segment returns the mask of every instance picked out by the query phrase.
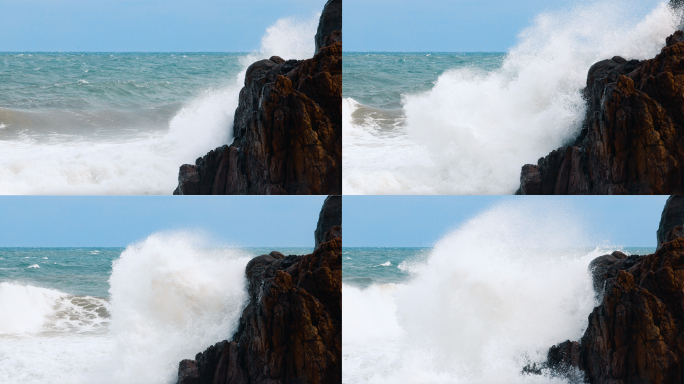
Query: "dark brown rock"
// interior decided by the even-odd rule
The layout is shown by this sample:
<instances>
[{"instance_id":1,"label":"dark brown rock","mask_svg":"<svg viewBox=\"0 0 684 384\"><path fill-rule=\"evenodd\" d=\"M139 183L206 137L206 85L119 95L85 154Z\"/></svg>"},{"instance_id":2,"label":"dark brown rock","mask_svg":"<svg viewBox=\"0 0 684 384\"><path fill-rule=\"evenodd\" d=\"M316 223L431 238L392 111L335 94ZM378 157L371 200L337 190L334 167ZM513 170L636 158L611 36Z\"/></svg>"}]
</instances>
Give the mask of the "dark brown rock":
<instances>
[{"instance_id":1,"label":"dark brown rock","mask_svg":"<svg viewBox=\"0 0 684 384\"><path fill-rule=\"evenodd\" d=\"M305 383L310 384L341 383L342 351L342 270L341 255L342 249L341 226L334 226L328 230L314 252L304 256L286 256L276 251L253 258L245 268L248 287L249 302L243 311L238 329L230 340L224 340L197 354L194 360L183 360L179 367L178 384L245 384L260 383L283 384ZM335 197L329 197L322 207L317 228L324 228L329 222L328 213L338 211L341 215L341 202Z\"/></svg>"},{"instance_id":2,"label":"dark brown rock","mask_svg":"<svg viewBox=\"0 0 684 384\"><path fill-rule=\"evenodd\" d=\"M587 99L587 113L581 133L574 142L555 151L538 161L537 165L524 165L521 174L521 185L516 194L675 194L684 192L684 69L684 36L680 31L667 38L667 44L654 59L642 61L629 60L619 57L598 62L590 68L584 93Z\"/></svg>"},{"instance_id":3,"label":"dark brown rock","mask_svg":"<svg viewBox=\"0 0 684 384\"><path fill-rule=\"evenodd\" d=\"M342 0L328 0L320 17L317 32L315 36L316 54L320 49L320 48L331 43L325 40L336 31L342 31Z\"/></svg>"},{"instance_id":4,"label":"dark brown rock","mask_svg":"<svg viewBox=\"0 0 684 384\"><path fill-rule=\"evenodd\" d=\"M335 237L321 244L313 254L302 256L289 256L279 259L266 255L253 259L247 267L250 302L243 311L238 330L229 341L223 341L198 354L194 360L183 360L179 369L179 383L221 384L274 383L341 383L341 377L341 237ZM184 369L194 365L194 369ZM183 376L187 372L193 376Z\"/></svg>"},{"instance_id":5,"label":"dark brown rock","mask_svg":"<svg viewBox=\"0 0 684 384\"><path fill-rule=\"evenodd\" d=\"M626 384L648 383L655 384L684 383L684 227L675 225L665 236L666 240L653 255L628 257L623 254L605 255L591 262L595 288L599 279L606 288L601 288L601 302L589 316L587 328L577 347L563 343L549 350L549 359L539 367L532 365L523 370L528 373L543 373L543 369L556 364L557 373L562 374L564 369L571 367L583 372L585 382L597 384L621 383Z\"/></svg>"},{"instance_id":6,"label":"dark brown rock","mask_svg":"<svg viewBox=\"0 0 684 384\"><path fill-rule=\"evenodd\" d=\"M179 376L178 384L200 384L200 375L197 366L196 362L192 360L183 360L179 365L178 378Z\"/></svg>"},{"instance_id":7,"label":"dark brown rock","mask_svg":"<svg viewBox=\"0 0 684 384\"><path fill-rule=\"evenodd\" d=\"M667 241L667 235L674 227L684 225L684 196L678 195L669 197L662 212L659 227L657 231L657 243L658 249L663 242Z\"/></svg>"},{"instance_id":8,"label":"dark brown rock","mask_svg":"<svg viewBox=\"0 0 684 384\"><path fill-rule=\"evenodd\" d=\"M317 227L314 233L315 241L315 248L317 248L321 242L327 241L326 234L334 227L339 227L340 229L339 233L335 233L333 237L341 236L342 216L342 196L328 196L325 201L320 212Z\"/></svg>"},{"instance_id":9,"label":"dark brown rock","mask_svg":"<svg viewBox=\"0 0 684 384\"><path fill-rule=\"evenodd\" d=\"M610 255L605 255L598 257L591 262L589 266L589 269L592 275L594 290L599 299L603 297L606 282L613 278L617 277L619 271L628 269L635 265L640 258L640 256L636 255L627 256L623 253L619 251L615 251Z\"/></svg>"},{"instance_id":10,"label":"dark brown rock","mask_svg":"<svg viewBox=\"0 0 684 384\"><path fill-rule=\"evenodd\" d=\"M315 56L307 60L285 60L276 56L253 63L247 70L243 89L241 90L233 124L234 139L232 144L220 147L197 159L194 165L182 165L179 174L179 184L173 194L341 194L342 154L341 100L342 90L342 51L341 30L334 30L322 38L316 37L317 49ZM341 23L341 0L330 0L321 14L320 34ZM335 22L334 17L339 17L339 23Z\"/></svg>"}]
</instances>

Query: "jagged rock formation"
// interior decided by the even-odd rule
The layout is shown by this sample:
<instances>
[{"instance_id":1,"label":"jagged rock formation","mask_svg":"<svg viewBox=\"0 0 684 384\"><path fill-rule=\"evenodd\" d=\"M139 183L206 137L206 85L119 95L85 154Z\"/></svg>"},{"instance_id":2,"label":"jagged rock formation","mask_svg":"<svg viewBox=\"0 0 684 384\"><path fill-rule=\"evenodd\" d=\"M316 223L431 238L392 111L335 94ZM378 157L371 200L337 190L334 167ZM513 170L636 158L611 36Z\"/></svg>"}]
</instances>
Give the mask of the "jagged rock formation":
<instances>
[{"instance_id":1,"label":"jagged rock formation","mask_svg":"<svg viewBox=\"0 0 684 384\"><path fill-rule=\"evenodd\" d=\"M515 194L676 194L684 192L684 34L680 31L667 38L666 45L654 59L642 61L628 60L618 57L596 63L590 68L584 93L588 101L587 114L582 131L573 144L559 148L538 161L536 165L526 165L522 167L520 188Z\"/></svg>"},{"instance_id":2,"label":"jagged rock formation","mask_svg":"<svg viewBox=\"0 0 684 384\"><path fill-rule=\"evenodd\" d=\"M341 383L342 345L341 331L342 311L341 226L334 226L327 231L323 240L312 254L301 256L285 256L278 252L256 257L249 262L245 271L248 283L249 302L241 316L238 329L230 340L225 340L196 355L195 360L183 360L179 367L179 384L250 384ZM328 205L326 200L320 217Z\"/></svg>"},{"instance_id":3,"label":"jagged rock formation","mask_svg":"<svg viewBox=\"0 0 684 384\"><path fill-rule=\"evenodd\" d=\"M317 227L314 233L315 241L316 250L321 242L325 241L326 233L334 227L342 227L342 196L328 196L325 201L319 215ZM341 231L340 233L336 236L341 236Z\"/></svg>"},{"instance_id":4,"label":"jagged rock formation","mask_svg":"<svg viewBox=\"0 0 684 384\"><path fill-rule=\"evenodd\" d=\"M342 0L328 0L320 17L317 32L315 36L315 52L318 53L321 47L328 45L330 43L325 40L336 31L342 31Z\"/></svg>"},{"instance_id":5,"label":"jagged rock formation","mask_svg":"<svg viewBox=\"0 0 684 384\"><path fill-rule=\"evenodd\" d=\"M579 342L567 341L551 348L548 355L548 360L540 366L525 367L524 371L530 373L540 373L545 371L553 375L577 378L580 372L584 374L584 381L596 384L635 384L639 383L672 384L684 382L684 239L684 229L680 224L670 230L656 253L645 256L627 256L619 254L603 256L593 261L591 267L595 286L602 297L601 304L595 308L589 317L588 328ZM663 214L669 209L667 204ZM661 221L661 228L666 226Z\"/></svg>"},{"instance_id":6,"label":"jagged rock formation","mask_svg":"<svg viewBox=\"0 0 684 384\"><path fill-rule=\"evenodd\" d=\"M322 13L318 33L329 33L324 36L316 36L316 55L310 60L286 60L276 56L253 63L247 70L244 87L241 91L234 121L234 142L220 147L197 159L194 165L181 165L178 179L179 184L173 194L341 194L342 154L341 100L342 82L341 0L329 0Z\"/></svg>"},{"instance_id":7,"label":"jagged rock formation","mask_svg":"<svg viewBox=\"0 0 684 384\"><path fill-rule=\"evenodd\" d=\"M659 227L657 231L657 247L660 248L661 244L666 241L668 232L672 231L675 227L684 225L684 196L678 195L670 196L667 201L661 216Z\"/></svg>"}]
</instances>

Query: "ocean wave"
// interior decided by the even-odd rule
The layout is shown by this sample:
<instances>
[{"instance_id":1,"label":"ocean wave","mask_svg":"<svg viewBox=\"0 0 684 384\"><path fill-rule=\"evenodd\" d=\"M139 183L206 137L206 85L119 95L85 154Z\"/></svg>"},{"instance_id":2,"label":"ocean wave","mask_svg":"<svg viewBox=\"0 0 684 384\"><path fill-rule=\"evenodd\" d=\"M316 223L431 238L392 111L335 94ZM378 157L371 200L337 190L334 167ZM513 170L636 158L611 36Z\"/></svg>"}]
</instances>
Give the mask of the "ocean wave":
<instances>
[{"instance_id":1,"label":"ocean wave","mask_svg":"<svg viewBox=\"0 0 684 384\"><path fill-rule=\"evenodd\" d=\"M58 290L7 282L0 283L0 370L0 381L11 383L168 383L174 380L179 360L193 357L197 352L218 341L229 338L238 326L238 320L247 300L244 269L251 257L239 250L208 248L201 236L185 233L159 233L126 248L114 262L110 279L110 298L71 295Z\"/></svg>"},{"instance_id":2,"label":"ocean wave","mask_svg":"<svg viewBox=\"0 0 684 384\"><path fill-rule=\"evenodd\" d=\"M199 351L216 342L230 337L237 327L239 318L247 299L244 274L244 269L250 257L239 251L230 249L207 250L200 237L183 233L155 234L142 242L128 247L114 263L110 279L111 311L111 334L115 339L115 362L112 374L115 382L165 383L173 381L176 374L178 362L185 358L191 358Z\"/></svg>"},{"instance_id":3,"label":"ocean wave","mask_svg":"<svg viewBox=\"0 0 684 384\"><path fill-rule=\"evenodd\" d=\"M349 98L343 103L344 167L343 187L345 194L374 194L397 193L420 194L511 194L518 188L521 166L531 163L572 139L578 132L585 113L585 102L581 93L590 66L596 62L619 55L629 59L645 59L655 56L665 44L665 38L675 30L677 18L664 1L644 17L635 16L636 0L625 2L604 0L577 6L566 11L539 15L531 26L520 34L518 44L508 52L501 68L486 73L468 68L448 71L440 76L433 88L426 93L405 95L402 100L406 123L389 135L383 132L381 124L357 119L359 104Z\"/></svg>"},{"instance_id":4,"label":"ocean wave","mask_svg":"<svg viewBox=\"0 0 684 384\"><path fill-rule=\"evenodd\" d=\"M11 335L34 334L48 332L69 332L80 333L102 331L108 322L107 303L104 299L87 296L74 296L56 290L15 283L3 282L0 286L0 312L4 314L0 319L0 335Z\"/></svg>"},{"instance_id":5,"label":"ocean wave","mask_svg":"<svg viewBox=\"0 0 684 384\"><path fill-rule=\"evenodd\" d=\"M596 303L588 265L595 257L611 251L610 247L598 248L588 252L582 250L590 241L582 225L573 214L571 208L543 201L521 203L516 201L499 205L470 220L438 241L423 266L412 274L412 279L404 284L374 284L365 289L343 284L343 348L344 354L343 375L345 383L412 383L416 382L449 383L457 382L480 383L564 382L556 378L523 376L521 372L526 363L544 361L548 347L565 340L579 338L587 325L587 318Z\"/></svg>"},{"instance_id":6,"label":"ocean wave","mask_svg":"<svg viewBox=\"0 0 684 384\"><path fill-rule=\"evenodd\" d=\"M80 132L62 133L67 129L46 130L22 128L17 122L24 121L30 126L37 113L0 109L0 120L12 128L11 132L4 128L2 134L12 138L0 142L0 194L171 194L177 185L178 168L183 164L192 163L208 151L232 141L232 123L247 66L256 59L279 55L287 59L298 59L312 56L314 49L313 35L315 34L317 18L309 20L281 19L266 30L260 49L242 58L243 68L224 89L208 90L184 106L166 125L153 123L155 130L133 128L133 134L103 134L99 136ZM110 120L121 133L120 118L106 116L108 112L88 112L85 117L65 117L65 121L102 117L104 126ZM125 86L136 87L135 83L119 85L121 92L127 92ZM49 114L67 115L69 114L50 110ZM40 122L39 127L48 126ZM81 86L91 86L82 82Z\"/></svg>"}]
</instances>

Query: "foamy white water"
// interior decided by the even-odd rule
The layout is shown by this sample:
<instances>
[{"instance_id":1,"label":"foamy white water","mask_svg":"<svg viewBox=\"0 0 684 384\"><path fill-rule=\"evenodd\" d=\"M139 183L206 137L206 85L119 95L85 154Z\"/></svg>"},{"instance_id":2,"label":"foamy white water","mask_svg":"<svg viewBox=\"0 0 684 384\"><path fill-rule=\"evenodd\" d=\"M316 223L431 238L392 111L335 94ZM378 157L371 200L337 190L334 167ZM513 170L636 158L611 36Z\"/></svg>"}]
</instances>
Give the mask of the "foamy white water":
<instances>
[{"instance_id":1,"label":"foamy white water","mask_svg":"<svg viewBox=\"0 0 684 384\"><path fill-rule=\"evenodd\" d=\"M313 56L315 35L318 19L317 15L308 20L282 19L267 29L259 49L241 58L242 68L227 88L208 88L185 105L168 123L166 128L149 130L140 128L134 135L122 128L114 134L103 136L46 133L43 138L20 132L17 139L0 140L0 194L171 194L177 185L178 168L184 163L194 164L195 159L217 147L231 142L233 118L247 67L255 60L277 55L287 59L304 59ZM0 121L0 130L9 127ZM117 93L110 97L115 99L121 95ZM53 84L38 84L47 88ZM84 85L88 83L80 80L77 84ZM126 93L115 87L117 92Z\"/></svg>"},{"instance_id":2,"label":"foamy white water","mask_svg":"<svg viewBox=\"0 0 684 384\"><path fill-rule=\"evenodd\" d=\"M250 257L237 250L207 248L201 238L186 233L154 234L144 241L128 247L114 263L110 281L109 300L88 296L73 296L55 290L12 283L0 283L0 377L0 383L173 383L176 378L178 364L182 359L190 358L210 345L230 337L235 330L247 299L244 276L244 269Z\"/></svg>"},{"instance_id":3,"label":"foamy white water","mask_svg":"<svg viewBox=\"0 0 684 384\"><path fill-rule=\"evenodd\" d=\"M596 249L590 252L572 251L587 246L588 237L570 209L556 206L551 201L513 202L501 204L472 219L439 240L425 262L410 265L413 277L404 284L374 284L364 290L343 284L343 383L541 383L564 382L557 378L523 375L522 368L532 362L543 362L549 347L566 340L579 340L587 325L587 317L596 304L588 266L595 257L606 253L609 249Z\"/></svg>"},{"instance_id":4,"label":"foamy white water","mask_svg":"<svg viewBox=\"0 0 684 384\"><path fill-rule=\"evenodd\" d=\"M531 26L520 34L518 44L508 52L501 68L488 72L474 67L448 71L441 75L430 91L418 94L405 94L402 100L404 120L392 128L376 118L354 119L360 106L355 100L347 98L343 104L343 160L344 164L343 189L345 194L510 194L518 188L521 166L531 163L570 140L578 133L585 114L585 102L581 95L589 67L596 62L618 55L628 59L646 59L654 57L664 45L666 37L675 32L678 18L664 1L644 16L636 1L602 0L577 6L564 12L539 15Z\"/></svg>"}]
</instances>

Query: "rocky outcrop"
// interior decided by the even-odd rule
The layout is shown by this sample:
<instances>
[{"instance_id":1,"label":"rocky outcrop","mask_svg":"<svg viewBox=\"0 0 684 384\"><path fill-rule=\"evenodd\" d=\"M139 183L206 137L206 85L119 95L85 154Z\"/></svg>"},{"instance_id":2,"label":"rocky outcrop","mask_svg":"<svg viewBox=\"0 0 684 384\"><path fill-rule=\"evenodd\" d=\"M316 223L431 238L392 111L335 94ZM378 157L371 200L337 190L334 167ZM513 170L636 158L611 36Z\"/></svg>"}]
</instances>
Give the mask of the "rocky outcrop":
<instances>
[{"instance_id":1,"label":"rocky outcrop","mask_svg":"<svg viewBox=\"0 0 684 384\"><path fill-rule=\"evenodd\" d=\"M553 151L534 165L530 164L523 166L520 179L521 184L516 194L676 194L684 192L684 34L680 31L667 38L666 45L654 59L642 61L628 60L618 57L596 63L590 68L584 93L587 100L587 113L580 136L571 144Z\"/></svg>"},{"instance_id":2,"label":"rocky outcrop","mask_svg":"<svg viewBox=\"0 0 684 384\"><path fill-rule=\"evenodd\" d=\"M326 237L326 233L334 227L340 227L340 232L335 236L341 236L342 216L342 196L328 196L325 201L319 215L317 227L314 233L315 241L315 248L317 249L320 243L324 242Z\"/></svg>"},{"instance_id":3,"label":"rocky outcrop","mask_svg":"<svg viewBox=\"0 0 684 384\"><path fill-rule=\"evenodd\" d=\"M667 234L672 231L675 227L684 225L684 196L678 195L669 197L663 210L658 230L657 231L657 245L660 249L661 244L667 240Z\"/></svg>"},{"instance_id":4,"label":"rocky outcrop","mask_svg":"<svg viewBox=\"0 0 684 384\"><path fill-rule=\"evenodd\" d=\"M321 47L328 45L330 42L326 40L336 31L342 31L342 0L328 0L320 17L317 32L315 36L315 52L318 53Z\"/></svg>"},{"instance_id":5,"label":"rocky outcrop","mask_svg":"<svg viewBox=\"0 0 684 384\"><path fill-rule=\"evenodd\" d=\"M197 354L194 360L183 360L179 367L179 384L248 384L341 383L342 335L341 325L342 317L341 287L342 283L341 254L342 244L341 227L335 226L327 231L323 240L312 254L301 256L287 256L275 251L269 254L256 257L247 264L245 272L248 284L249 302L241 316L238 329L231 339L220 342Z\"/></svg>"},{"instance_id":6,"label":"rocky outcrop","mask_svg":"<svg viewBox=\"0 0 684 384\"><path fill-rule=\"evenodd\" d=\"M645 256L626 256L622 253L603 256L593 261L591 266L594 284L602 298L599 304L589 316L587 329L579 342L567 341L549 349L548 360L540 366L528 366L523 370L528 373L541 373L545 371L552 375L578 378L581 373L585 382L600 384L635 384L640 383L671 384L684 382L684 236L684 227L676 226L670 230L656 253Z\"/></svg>"},{"instance_id":7,"label":"rocky outcrop","mask_svg":"<svg viewBox=\"0 0 684 384\"><path fill-rule=\"evenodd\" d=\"M322 14L317 32L330 34L316 37L317 49L314 57L307 60L285 60L276 56L253 63L246 71L244 87L241 91L233 125L234 139L232 144L220 147L197 159L194 165L181 165L175 194L341 194L342 152L341 108L342 72L341 0L329 0Z\"/></svg>"}]
</instances>

